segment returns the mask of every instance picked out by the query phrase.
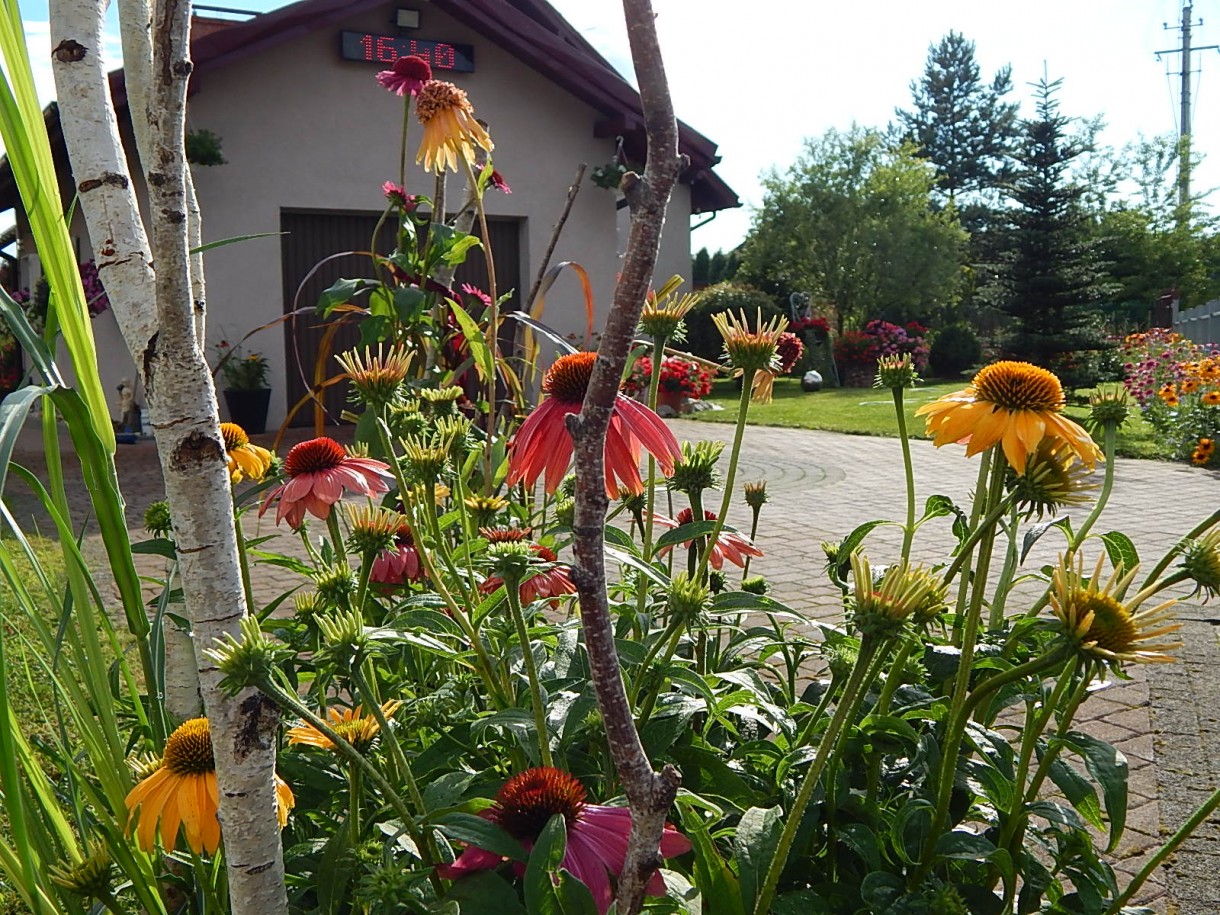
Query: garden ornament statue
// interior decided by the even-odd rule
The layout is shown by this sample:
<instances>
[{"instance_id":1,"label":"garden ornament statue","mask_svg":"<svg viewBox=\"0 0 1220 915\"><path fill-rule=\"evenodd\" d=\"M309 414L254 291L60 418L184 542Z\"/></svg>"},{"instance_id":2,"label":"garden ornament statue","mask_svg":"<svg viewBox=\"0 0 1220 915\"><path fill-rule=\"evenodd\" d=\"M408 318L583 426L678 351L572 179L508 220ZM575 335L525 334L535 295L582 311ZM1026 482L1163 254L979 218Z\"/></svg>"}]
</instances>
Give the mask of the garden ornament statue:
<instances>
[{"instance_id":1,"label":"garden ornament statue","mask_svg":"<svg viewBox=\"0 0 1220 915\"><path fill-rule=\"evenodd\" d=\"M823 378L820 372L813 370L809 370L802 375L801 386L803 391L808 392L816 392L821 390L823 385Z\"/></svg>"},{"instance_id":2,"label":"garden ornament statue","mask_svg":"<svg viewBox=\"0 0 1220 915\"><path fill-rule=\"evenodd\" d=\"M134 388L130 378L123 378L117 387L119 393L118 406L119 418L117 431L125 433L132 433L139 434L142 428L141 407L135 401Z\"/></svg>"}]
</instances>

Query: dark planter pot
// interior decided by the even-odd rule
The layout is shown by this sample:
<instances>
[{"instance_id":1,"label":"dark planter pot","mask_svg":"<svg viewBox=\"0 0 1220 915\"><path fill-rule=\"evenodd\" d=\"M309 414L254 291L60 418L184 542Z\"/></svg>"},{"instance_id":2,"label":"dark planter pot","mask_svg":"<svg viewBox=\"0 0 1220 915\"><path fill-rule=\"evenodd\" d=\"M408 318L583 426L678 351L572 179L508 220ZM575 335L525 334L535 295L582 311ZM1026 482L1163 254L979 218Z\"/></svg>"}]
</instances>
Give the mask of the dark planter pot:
<instances>
[{"instance_id":1,"label":"dark planter pot","mask_svg":"<svg viewBox=\"0 0 1220 915\"><path fill-rule=\"evenodd\" d=\"M255 390L247 390L225 389L223 393L227 407L230 421L240 426L248 434L259 434L265 432L271 393L269 388Z\"/></svg>"}]
</instances>

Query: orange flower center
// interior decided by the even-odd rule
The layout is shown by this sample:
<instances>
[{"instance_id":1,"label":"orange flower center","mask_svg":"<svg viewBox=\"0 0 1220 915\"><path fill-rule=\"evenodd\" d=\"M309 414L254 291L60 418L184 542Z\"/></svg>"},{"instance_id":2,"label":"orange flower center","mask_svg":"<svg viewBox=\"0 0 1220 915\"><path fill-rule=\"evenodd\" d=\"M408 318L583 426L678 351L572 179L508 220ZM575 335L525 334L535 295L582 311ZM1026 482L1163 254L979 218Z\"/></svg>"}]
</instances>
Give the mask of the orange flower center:
<instances>
[{"instance_id":1,"label":"orange flower center","mask_svg":"<svg viewBox=\"0 0 1220 915\"><path fill-rule=\"evenodd\" d=\"M693 522L694 518L691 508L683 508L677 515L675 519L679 525L685 525ZM704 520L713 521L717 520L717 515L710 511L704 511Z\"/></svg>"},{"instance_id":2,"label":"orange flower center","mask_svg":"<svg viewBox=\"0 0 1220 915\"><path fill-rule=\"evenodd\" d=\"M450 82L429 79L420 90L416 99L416 111L418 119L421 123L426 124L442 111L450 109L472 110L466 93Z\"/></svg>"},{"instance_id":3,"label":"orange flower center","mask_svg":"<svg viewBox=\"0 0 1220 915\"><path fill-rule=\"evenodd\" d=\"M221 422L220 427L225 446L227 452L231 453L246 447L249 443L249 439L246 433L239 425L229 422Z\"/></svg>"},{"instance_id":4,"label":"orange flower center","mask_svg":"<svg viewBox=\"0 0 1220 915\"><path fill-rule=\"evenodd\" d=\"M1025 362L1003 361L987 366L978 372L971 383L977 399L1011 411L1050 412L1059 412L1064 404L1064 395L1060 382L1054 374L1047 370Z\"/></svg>"},{"instance_id":5,"label":"orange flower center","mask_svg":"<svg viewBox=\"0 0 1220 915\"><path fill-rule=\"evenodd\" d=\"M569 829L573 826L577 817L585 805L585 790L578 780L570 774L556 768L538 767L526 771L510 779L499 792L492 814L496 822L511 835L518 839L535 840L553 815L562 813Z\"/></svg>"},{"instance_id":6,"label":"orange flower center","mask_svg":"<svg viewBox=\"0 0 1220 915\"><path fill-rule=\"evenodd\" d=\"M175 775L198 775L213 772L215 767L209 722L206 718L195 718L187 721L174 731L166 743L163 761L163 766Z\"/></svg>"},{"instance_id":7,"label":"orange flower center","mask_svg":"<svg viewBox=\"0 0 1220 915\"><path fill-rule=\"evenodd\" d=\"M555 552L544 546L535 544L530 547L538 558L546 562L556 562L558 558Z\"/></svg>"},{"instance_id":8,"label":"orange flower center","mask_svg":"<svg viewBox=\"0 0 1220 915\"><path fill-rule=\"evenodd\" d=\"M334 440L327 437L321 437L296 444L289 452L285 460L285 470L291 478L306 473L315 473L336 468L342 465L347 456L342 446Z\"/></svg>"},{"instance_id":9,"label":"orange flower center","mask_svg":"<svg viewBox=\"0 0 1220 915\"><path fill-rule=\"evenodd\" d=\"M528 538L532 532L532 528L483 527L479 529L480 535L491 543L519 542Z\"/></svg>"},{"instance_id":10,"label":"orange flower center","mask_svg":"<svg viewBox=\"0 0 1220 915\"><path fill-rule=\"evenodd\" d=\"M583 402L597 355L595 352L582 352L562 356L557 359L545 375L542 386L545 393L564 403L578 404Z\"/></svg>"},{"instance_id":11,"label":"orange flower center","mask_svg":"<svg viewBox=\"0 0 1220 915\"><path fill-rule=\"evenodd\" d=\"M1116 653L1128 652L1137 640L1138 630L1127 610L1113 597L1103 594L1090 594L1082 601L1081 610L1082 614L1090 612L1095 614L1085 638L1089 641L1095 641L1100 648Z\"/></svg>"}]
</instances>

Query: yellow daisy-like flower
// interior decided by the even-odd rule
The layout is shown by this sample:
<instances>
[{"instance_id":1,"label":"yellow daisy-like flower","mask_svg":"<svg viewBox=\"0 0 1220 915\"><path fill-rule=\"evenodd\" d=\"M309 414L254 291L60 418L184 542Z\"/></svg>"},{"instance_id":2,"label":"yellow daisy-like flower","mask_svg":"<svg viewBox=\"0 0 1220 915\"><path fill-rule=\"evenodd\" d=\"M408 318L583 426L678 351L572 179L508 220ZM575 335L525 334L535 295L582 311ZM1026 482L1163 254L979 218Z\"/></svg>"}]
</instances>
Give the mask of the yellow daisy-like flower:
<instances>
[{"instance_id":1,"label":"yellow daisy-like flower","mask_svg":"<svg viewBox=\"0 0 1220 915\"><path fill-rule=\"evenodd\" d=\"M474 148L475 143L489 153L494 147L488 134L474 117L474 110L465 92L450 82L430 80L422 87L416 99L416 114L424 129L424 136L415 161L423 163L425 170L441 173L448 168L458 170L458 156L472 163L475 157Z\"/></svg>"},{"instance_id":2,"label":"yellow daisy-like flower","mask_svg":"<svg viewBox=\"0 0 1220 915\"><path fill-rule=\"evenodd\" d=\"M362 714L361 706L354 708L341 709L331 708L327 710L328 723L335 732L361 753L366 752L380 731L380 724L375 716ZM337 747L334 742L310 724L304 724L290 729L286 732L290 744L311 746L322 749L333 750ZM398 700L392 700L381 704L382 715L388 720L403 704Z\"/></svg>"},{"instance_id":3,"label":"yellow daisy-like flower","mask_svg":"<svg viewBox=\"0 0 1220 915\"><path fill-rule=\"evenodd\" d=\"M246 477L255 482L261 481L273 464L273 454L268 450L252 443L244 429L235 423L221 422L220 428L224 442L231 482L236 483Z\"/></svg>"},{"instance_id":4,"label":"yellow daisy-like flower","mask_svg":"<svg viewBox=\"0 0 1220 915\"><path fill-rule=\"evenodd\" d=\"M1040 518L1047 512L1054 516L1060 508L1087 503L1100 484L1092 478L1092 472L1079 461L1070 446L1059 439L1043 439L1028 460L1025 473L1010 481L1016 496L1017 505Z\"/></svg>"},{"instance_id":5,"label":"yellow daisy-like flower","mask_svg":"<svg viewBox=\"0 0 1220 915\"><path fill-rule=\"evenodd\" d=\"M359 349L353 349L335 357L347 373L351 384L357 394L364 402L375 405L385 405L392 401L399 392L402 384L408 375L414 354L402 344L391 345L388 352L383 352L383 344L379 343L375 351L367 345L362 354Z\"/></svg>"},{"instance_id":6,"label":"yellow daisy-like flower","mask_svg":"<svg viewBox=\"0 0 1220 915\"><path fill-rule=\"evenodd\" d=\"M907 619L913 617L920 623L930 621L946 608L945 599L947 586L941 577L921 567L911 567L904 562L888 567L879 579L875 578L867 558L858 551L850 555L854 584L852 607L852 622L863 634L890 635L898 631Z\"/></svg>"},{"instance_id":7,"label":"yellow daisy-like flower","mask_svg":"<svg viewBox=\"0 0 1220 915\"><path fill-rule=\"evenodd\" d=\"M1181 627L1169 611L1177 601L1172 599L1142 611L1140 607L1157 592L1154 584L1128 598L1127 592L1138 571L1138 565L1127 572L1119 565L1103 583L1102 578L1104 556L1100 557L1091 577L1085 579L1082 559L1078 554L1075 559L1063 556L1052 575L1050 599L1053 612L1063 624L1065 633L1080 654L1086 658L1111 663L1126 661L1137 663L1168 663L1175 659L1164 652L1181 647L1182 642L1156 641Z\"/></svg>"},{"instance_id":8,"label":"yellow daisy-like flower","mask_svg":"<svg viewBox=\"0 0 1220 915\"><path fill-rule=\"evenodd\" d=\"M160 767L137 785L126 797L129 831L134 827L138 846L149 853L155 851L159 831L162 844L168 848L176 844L180 828L185 835L187 845L196 853L214 854L220 844L221 828L218 816L219 796L208 718L196 718L184 722L168 738ZM295 802L289 786L276 774L275 781L278 820L282 829Z\"/></svg>"},{"instance_id":9,"label":"yellow daisy-like flower","mask_svg":"<svg viewBox=\"0 0 1220 915\"><path fill-rule=\"evenodd\" d=\"M1062 414L1064 395L1059 379L1049 371L1025 362L1001 361L981 369L966 389L946 395L917 409L916 414L926 416L926 428L937 447L953 442L966 443L968 457L999 444L1012 468L1019 474L1024 474L1029 459L1044 438L1055 438L1067 444L1090 470L1103 458L1100 448L1082 427Z\"/></svg>"},{"instance_id":10,"label":"yellow daisy-like flower","mask_svg":"<svg viewBox=\"0 0 1220 915\"><path fill-rule=\"evenodd\" d=\"M1220 406L1220 390L1209 390L1201 396L1201 401L1204 405L1211 406Z\"/></svg>"},{"instance_id":11,"label":"yellow daisy-like flower","mask_svg":"<svg viewBox=\"0 0 1220 915\"><path fill-rule=\"evenodd\" d=\"M688 293L678 297L675 293L658 298L651 298L645 302L640 316L639 325L644 334L655 339L668 339L674 336L681 326L683 321L698 300L696 295Z\"/></svg>"}]
</instances>

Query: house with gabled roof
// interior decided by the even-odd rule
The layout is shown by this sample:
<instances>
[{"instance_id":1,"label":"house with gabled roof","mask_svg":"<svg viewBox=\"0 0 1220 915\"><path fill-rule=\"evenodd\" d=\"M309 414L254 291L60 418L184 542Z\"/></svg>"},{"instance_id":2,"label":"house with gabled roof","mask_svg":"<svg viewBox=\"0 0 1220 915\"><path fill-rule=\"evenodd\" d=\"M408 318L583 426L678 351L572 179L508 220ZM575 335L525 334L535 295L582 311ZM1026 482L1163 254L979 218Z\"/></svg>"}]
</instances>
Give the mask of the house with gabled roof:
<instances>
[{"instance_id":1,"label":"house with gabled roof","mask_svg":"<svg viewBox=\"0 0 1220 915\"><path fill-rule=\"evenodd\" d=\"M495 166L512 188L512 194L489 191L486 200L499 289L516 289L508 308L520 307L535 277L579 164L642 163L646 154L638 92L544 0L433 0L404 7L378 0L304 0L242 21L197 18L193 30L188 129L218 136L225 164L191 167L203 215L204 242L263 234L260 238L210 249L206 256L209 341L237 340L254 328L269 324L245 343L269 359L273 389L271 422L276 424L307 390L321 330L316 317L273 323L292 310L312 304L337 276L368 276L368 259L332 256L345 251L367 251L383 207L382 182L396 178L403 102L379 86L373 76L407 53L429 58L436 76L464 89L495 141ZM586 269L592 284L598 325L609 305L627 223L620 193L593 184L586 175L550 262L576 261ZM690 160L669 205L656 277L689 276L691 218L739 205L736 195L716 173L716 144L679 121L680 151ZM563 334L585 332L585 299L575 279L561 278L548 295L542 320ZM93 322L106 384L136 376L112 316L104 312ZM18 209L19 256L27 286L38 268L8 162L0 164L0 209ZM73 187L54 108L47 115L66 202ZM432 195L435 181L411 164L407 192ZM93 251L79 215L71 227L83 261ZM122 71L111 78L112 93L125 119ZM480 283L481 257L465 266L467 282ZM420 127L407 139L412 162ZM453 194L461 193L461 179L449 178Z\"/></svg>"}]
</instances>

